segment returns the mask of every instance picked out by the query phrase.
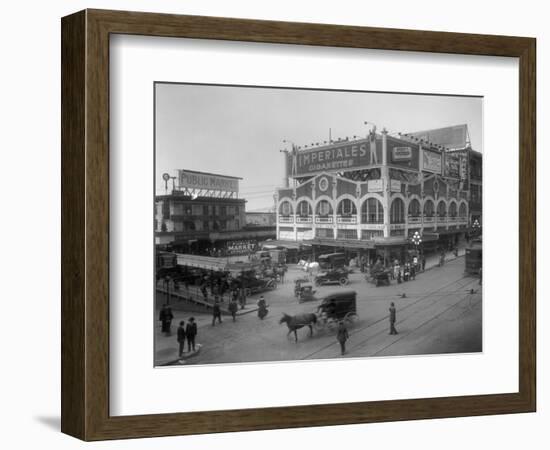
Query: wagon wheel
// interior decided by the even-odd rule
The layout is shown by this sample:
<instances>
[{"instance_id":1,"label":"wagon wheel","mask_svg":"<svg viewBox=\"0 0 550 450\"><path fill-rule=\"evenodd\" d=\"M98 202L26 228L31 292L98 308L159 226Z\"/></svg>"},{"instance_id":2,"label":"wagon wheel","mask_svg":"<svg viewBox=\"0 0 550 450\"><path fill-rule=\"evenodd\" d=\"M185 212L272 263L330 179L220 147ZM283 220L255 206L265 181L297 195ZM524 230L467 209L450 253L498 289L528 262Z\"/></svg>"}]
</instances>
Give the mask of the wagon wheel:
<instances>
[{"instance_id":1,"label":"wagon wheel","mask_svg":"<svg viewBox=\"0 0 550 450\"><path fill-rule=\"evenodd\" d=\"M343 286L347 285L349 281L348 278L342 277L341 279L340 277L339 283L342 287Z\"/></svg>"},{"instance_id":2,"label":"wagon wheel","mask_svg":"<svg viewBox=\"0 0 550 450\"><path fill-rule=\"evenodd\" d=\"M345 315L344 320L344 322L350 325L354 325L358 320L358 315L354 312L349 312Z\"/></svg>"}]
</instances>

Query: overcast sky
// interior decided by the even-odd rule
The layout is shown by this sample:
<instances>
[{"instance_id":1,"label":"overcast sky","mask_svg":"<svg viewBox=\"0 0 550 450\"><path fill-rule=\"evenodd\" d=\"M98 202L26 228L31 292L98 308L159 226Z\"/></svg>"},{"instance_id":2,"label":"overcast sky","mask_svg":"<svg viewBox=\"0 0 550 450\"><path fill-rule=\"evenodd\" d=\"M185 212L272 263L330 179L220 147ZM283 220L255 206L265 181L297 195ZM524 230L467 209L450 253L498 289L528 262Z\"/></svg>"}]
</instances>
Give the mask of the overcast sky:
<instances>
[{"instance_id":1,"label":"overcast sky","mask_svg":"<svg viewBox=\"0 0 550 450\"><path fill-rule=\"evenodd\" d=\"M357 92L346 92L223 86L210 86L158 83L156 87L156 177L157 193L164 193L163 173L167 172L174 176L177 169L188 169L240 177L240 197L248 199L247 210L256 210L273 206L273 188L282 184L284 160L280 149L289 148L282 140L292 141L301 146L328 140L330 127L333 139L365 135L371 127L364 125L365 121L375 123L379 131L384 127L391 132L412 132L467 123L473 148L482 152L482 99L478 97L461 97Z\"/></svg>"}]
</instances>

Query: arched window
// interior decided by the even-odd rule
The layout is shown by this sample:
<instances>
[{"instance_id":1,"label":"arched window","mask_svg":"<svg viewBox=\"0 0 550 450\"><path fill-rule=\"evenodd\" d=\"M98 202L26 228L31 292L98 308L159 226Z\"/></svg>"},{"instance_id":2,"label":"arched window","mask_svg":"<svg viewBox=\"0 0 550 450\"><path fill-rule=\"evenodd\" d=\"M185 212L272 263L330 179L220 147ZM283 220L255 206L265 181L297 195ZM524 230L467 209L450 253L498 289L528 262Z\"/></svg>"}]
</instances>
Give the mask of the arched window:
<instances>
[{"instance_id":1,"label":"arched window","mask_svg":"<svg viewBox=\"0 0 550 450\"><path fill-rule=\"evenodd\" d=\"M356 206L355 205L353 201L349 199L344 199L339 202L337 210L337 214L341 216L348 217L357 214Z\"/></svg>"},{"instance_id":2,"label":"arched window","mask_svg":"<svg viewBox=\"0 0 550 450\"><path fill-rule=\"evenodd\" d=\"M307 217L312 215L312 210L311 206L308 202L303 200L298 203L297 208L297 214L301 217Z\"/></svg>"},{"instance_id":3,"label":"arched window","mask_svg":"<svg viewBox=\"0 0 550 450\"><path fill-rule=\"evenodd\" d=\"M288 216L292 215L292 205L287 201L283 201L280 206L279 209L279 214L282 216L288 217Z\"/></svg>"},{"instance_id":4,"label":"arched window","mask_svg":"<svg viewBox=\"0 0 550 450\"><path fill-rule=\"evenodd\" d=\"M459 216L463 218L467 216L467 208L465 203L461 203L459 209Z\"/></svg>"},{"instance_id":5,"label":"arched window","mask_svg":"<svg viewBox=\"0 0 550 450\"><path fill-rule=\"evenodd\" d=\"M449 216L453 218L457 216L457 206L456 202L452 201L449 207Z\"/></svg>"},{"instance_id":6,"label":"arched window","mask_svg":"<svg viewBox=\"0 0 550 450\"><path fill-rule=\"evenodd\" d=\"M361 211L361 219L362 223L379 224L383 223L384 219L384 212L383 207L380 201L375 198L369 198L362 204Z\"/></svg>"},{"instance_id":7,"label":"arched window","mask_svg":"<svg viewBox=\"0 0 550 450\"><path fill-rule=\"evenodd\" d=\"M316 211L316 215L321 216L328 216L333 214L333 212L332 208L330 204L327 200L322 200L317 203Z\"/></svg>"},{"instance_id":8,"label":"arched window","mask_svg":"<svg viewBox=\"0 0 550 450\"><path fill-rule=\"evenodd\" d=\"M408 215L411 216L415 217L419 217L421 213L421 209L419 200L417 199L412 199L409 204L408 209Z\"/></svg>"},{"instance_id":9,"label":"arched window","mask_svg":"<svg viewBox=\"0 0 550 450\"><path fill-rule=\"evenodd\" d=\"M445 217L447 213L446 205L444 201L441 201L438 203L437 210L438 217Z\"/></svg>"},{"instance_id":10,"label":"arched window","mask_svg":"<svg viewBox=\"0 0 550 450\"><path fill-rule=\"evenodd\" d=\"M405 223L405 208L404 201L400 198L395 198L391 204L390 213L390 223L396 224L397 223Z\"/></svg>"},{"instance_id":11,"label":"arched window","mask_svg":"<svg viewBox=\"0 0 550 450\"><path fill-rule=\"evenodd\" d=\"M433 217L434 215L434 203L433 201L428 199L428 200L425 201L424 206L424 216L427 217Z\"/></svg>"}]
</instances>

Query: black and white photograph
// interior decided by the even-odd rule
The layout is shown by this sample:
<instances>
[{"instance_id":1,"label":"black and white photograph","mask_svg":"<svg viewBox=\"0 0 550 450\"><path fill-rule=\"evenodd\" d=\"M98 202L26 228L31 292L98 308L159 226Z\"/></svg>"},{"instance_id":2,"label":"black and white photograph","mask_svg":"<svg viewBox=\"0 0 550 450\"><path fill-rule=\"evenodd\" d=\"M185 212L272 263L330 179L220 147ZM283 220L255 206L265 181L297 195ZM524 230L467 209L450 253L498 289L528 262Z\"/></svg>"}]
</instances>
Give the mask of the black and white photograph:
<instances>
[{"instance_id":1,"label":"black and white photograph","mask_svg":"<svg viewBox=\"0 0 550 450\"><path fill-rule=\"evenodd\" d=\"M155 290L152 326L155 345L154 366L168 366L318 360L483 352L482 226L483 97L427 94L159 82L154 83L154 212Z\"/></svg>"}]
</instances>

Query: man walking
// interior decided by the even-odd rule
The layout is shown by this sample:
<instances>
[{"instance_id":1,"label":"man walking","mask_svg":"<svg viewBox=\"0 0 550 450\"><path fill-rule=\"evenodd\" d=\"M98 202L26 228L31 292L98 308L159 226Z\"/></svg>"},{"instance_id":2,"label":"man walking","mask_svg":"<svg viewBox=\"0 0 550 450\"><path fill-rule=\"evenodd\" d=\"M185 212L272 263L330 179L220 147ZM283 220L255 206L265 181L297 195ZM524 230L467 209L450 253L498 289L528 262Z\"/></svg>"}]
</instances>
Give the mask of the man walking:
<instances>
[{"instance_id":1,"label":"man walking","mask_svg":"<svg viewBox=\"0 0 550 450\"><path fill-rule=\"evenodd\" d=\"M349 335L347 329L343 320L340 320L339 323L337 333L337 339L340 345L341 351L341 355L344 355L346 352L345 346L347 339L348 341Z\"/></svg>"},{"instance_id":2,"label":"man walking","mask_svg":"<svg viewBox=\"0 0 550 450\"><path fill-rule=\"evenodd\" d=\"M234 323L236 320L236 314L238 309L238 305L235 299L231 299L229 305L228 304L228 309L231 314Z\"/></svg>"},{"instance_id":3,"label":"man walking","mask_svg":"<svg viewBox=\"0 0 550 450\"><path fill-rule=\"evenodd\" d=\"M177 340L179 344L179 357L183 357L184 348L186 340L186 334L184 325L185 325L183 320L179 322L179 326L177 330Z\"/></svg>"},{"instance_id":4,"label":"man walking","mask_svg":"<svg viewBox=\"0 0 550 450\"><path fill-rule=\"evenodd\" d=\"M218 323L222 324L221 315L221 309L218 301L216 300L213 305L213 313L212 326L216 325L215 324L216 319L218 319Z\"/></svg>"},{"instance_id":5,"label":"man walking","mask_svg":"<svg viewBox=\"0 0 550 450\"><path fill-rule=\"evenodd\" d=\"M422 272L426 271L425 270L426 263L426 259L424 255L422 255L421 264L422 268Z\"/></svg>"},{"instance_id":6,"label":"man walking","mask_svg":"<svg viewBox=\"0 0 550 450\"><path fill-rule=\"evenodd\" d=\"M195 351L195 338L198 333L197 330L197 325L195 322L194 317L190 317L185 331L188 347L188 352Z\"/></svg>"},{"instance_id":7,"label":"man walking","mask_svg":"<svg viewBox=\"0 0 550 450\"><path fill-rule=\"evenodd\" d=\"M398 333L395 327L396 317L396 309L393 301L391 304L389 310L390 314L389 318L390 324L390 335L397 335Z\"/></svg>"},{"instance_id":8,"label":"man walking","mask_svg":"<svg viewBox=\"0 0 550 450\"><path fill-rule=\"evenodd\" d=\"M161 323L161 329L163 333L168 336L171 334L171 323L174 317L171 308L166 304L164 304L160 312L159 316L159 320Z\"/></svg>"}]
</instances>

